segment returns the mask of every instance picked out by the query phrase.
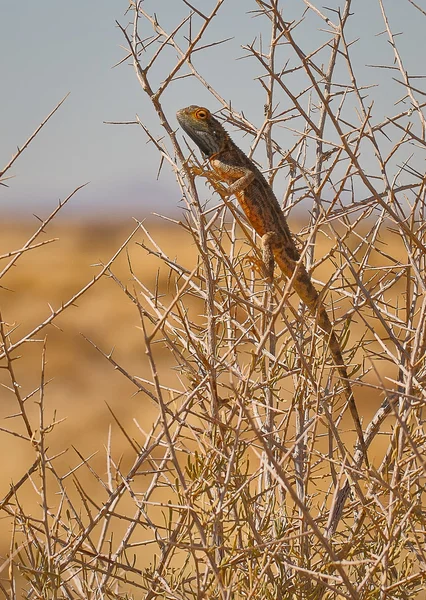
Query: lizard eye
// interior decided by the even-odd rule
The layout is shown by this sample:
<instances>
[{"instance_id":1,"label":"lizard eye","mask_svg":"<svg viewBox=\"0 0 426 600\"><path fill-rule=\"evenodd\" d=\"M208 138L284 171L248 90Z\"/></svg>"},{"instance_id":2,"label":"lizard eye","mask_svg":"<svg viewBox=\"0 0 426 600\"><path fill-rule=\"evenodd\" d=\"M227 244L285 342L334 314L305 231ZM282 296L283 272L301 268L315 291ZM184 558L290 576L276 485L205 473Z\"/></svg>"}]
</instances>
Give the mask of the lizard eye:
<instances>
[{"instance_id":1,"label":"lizard eye","mask_svg":"<svg viewBox=\"0 0 426 600\"><path fill-rule=\"evenodd\" d=\"M204 120L209 116L209 112L205 109L201 108L202 109L197 110L195 114L195 116L197 119Z\"/></svg>"}]
</instances>

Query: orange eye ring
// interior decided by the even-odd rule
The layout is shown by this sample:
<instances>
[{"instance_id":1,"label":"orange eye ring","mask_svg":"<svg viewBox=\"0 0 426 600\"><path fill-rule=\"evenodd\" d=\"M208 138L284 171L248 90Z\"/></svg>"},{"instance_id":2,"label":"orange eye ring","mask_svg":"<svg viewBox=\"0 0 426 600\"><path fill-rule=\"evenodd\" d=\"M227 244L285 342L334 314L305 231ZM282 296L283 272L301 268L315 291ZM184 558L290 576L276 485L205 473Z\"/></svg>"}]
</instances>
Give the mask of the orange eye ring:
<instances>
[{"instance_id":1,"label":"orange eye ring","mask_svg":"<svg viewBox=\"0 0 426 600\"><path fill-rule=\"evenodd\" d=\"M200 120L205 120L208 118L209 114L209 113L206 109L200 108L202 109L198 109L195 114L195 117Z\"/></svg>"}]
</instances>

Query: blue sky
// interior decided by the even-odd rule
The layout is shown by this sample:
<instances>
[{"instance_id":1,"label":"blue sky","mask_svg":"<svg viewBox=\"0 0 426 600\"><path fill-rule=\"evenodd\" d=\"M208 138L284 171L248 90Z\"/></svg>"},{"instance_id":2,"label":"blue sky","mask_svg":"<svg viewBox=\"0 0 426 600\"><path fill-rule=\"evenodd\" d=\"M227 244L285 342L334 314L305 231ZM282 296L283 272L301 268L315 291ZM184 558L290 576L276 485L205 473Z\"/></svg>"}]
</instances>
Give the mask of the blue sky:
<instances>
[{"instance_id":1,"label":"blue sky","mask_svg":"<svg viewBox=\"0 0 426 600\"><path fill-rule=\"evenodd\" d=\"M90 182L66 210L68 215L136 216L143 219L151 210L174 213L181 196L167 167L157 182L158 156L139 127L105 125L104 121L132 121L137 113L160 136L161 130L148 99L141 89L131 66L125 64L112 68L124 55L124 39L115 22L127 24L127 0L75 0L68 2L49 0L24 2L2 2L0 25L0 55L2 78L0 97L0 167L7 163L17 146L21 145L61 98L70 91L70 97L13 167L8 188L0 187L1 211L5 214L15 212L23 216L49 209L81 183ZM206 37L207 41L234 36L227 43L197 54L194 59L198 68L235 107L256 123L262 123L264 94L255 77L262 72L253 59L239 59L246 54L240 45L251 43L261 32L268 40L269 28L266 19L255 18L250 12L257 9L254 0L226 0ZM354 15L348 31L353 38L361 37L361 42L353 47L354 60L360 71L361 83L369 84L383 81L382 92L370 91L378 110L384 114L397 112L386 92L393 73L362 66L370 62L392 64L392 54L386 35L376 35L384 29L377 2L373 0L356 0L353 4ZM414 74L423 75L425 17L406 0L384 0L394 32L404 32L397 39L406 67ZM214 110L219 106L200 84L189 78L174 83L162 100L172 122L177 125L174 114L179 107L194 103L206 104ZM169 30L190 10L178 0L146 0L143 7L150 13L157 12L160 25ZM328 34L317 30L324 25L310 15L304 28L298 29L298 42L307 49ZM302 0L288 0L282 3L287 21L301 14ZM164 70L153 74L154 83L158 83L175 57L168 55L160 65ZM214 3L209 0L194 0L194 4L206 12ZM343 1L331 0L325 3L329 7L343 6ZM425 10L424 0L416 0Z\"/></svg>"}]
</instances>

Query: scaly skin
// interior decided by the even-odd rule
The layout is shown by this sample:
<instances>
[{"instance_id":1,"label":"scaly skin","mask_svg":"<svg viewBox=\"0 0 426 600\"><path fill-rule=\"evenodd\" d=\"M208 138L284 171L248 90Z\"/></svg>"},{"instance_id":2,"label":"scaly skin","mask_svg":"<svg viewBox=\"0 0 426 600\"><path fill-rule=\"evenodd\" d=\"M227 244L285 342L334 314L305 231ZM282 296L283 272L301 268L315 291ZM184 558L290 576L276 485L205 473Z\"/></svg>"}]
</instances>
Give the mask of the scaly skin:
<instances>
[{"instance_id":1,"label":"scaly skin","mask_svg":"<svg viewBox=\"0 0 426 600\"><path fill-rule=\"evenodd\" d=\"M235 194L248 220L257 233L272 251L275 260L287 278L293 278L294 289L313 315L316 316L318 324L325 333L333 360L338 370L356 429L362 451L367 463L367 457L362 428L339 342L327 313L311 280L304 266L300 261L300 255L293 239L285 217L271 188L262 174L254 164L233 142L219 121L205 108L192 105L177 111L177 119L183 129L199 147L204 156L208 159L211 166L218 179L229 184L225 195Z\"/></svg>"}]
</instances>

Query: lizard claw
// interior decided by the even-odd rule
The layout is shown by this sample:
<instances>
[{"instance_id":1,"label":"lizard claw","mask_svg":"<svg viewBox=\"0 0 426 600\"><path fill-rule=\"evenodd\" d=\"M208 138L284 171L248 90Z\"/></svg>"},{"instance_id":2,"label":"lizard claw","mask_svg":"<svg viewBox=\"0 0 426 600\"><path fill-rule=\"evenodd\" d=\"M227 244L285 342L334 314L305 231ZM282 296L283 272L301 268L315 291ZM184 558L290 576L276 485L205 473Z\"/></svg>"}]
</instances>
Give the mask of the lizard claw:
<instances>
[{"instance_id":1,"label":"lizard claw","mask_svg":"<svg viewBox=\"0 0 426 600\"><path fill-rule=\"evenodd\" d=\"M195 165L191 165L189 168L189 170L191 174L193 177L200 176L206 176L205 173L205 172L202 167Z\"/></svg>"}]
</instances>

